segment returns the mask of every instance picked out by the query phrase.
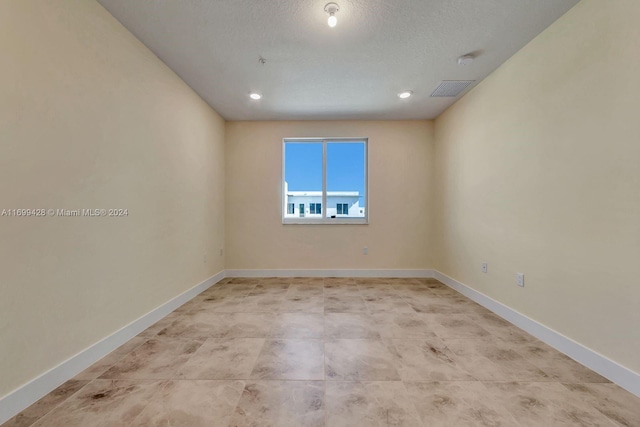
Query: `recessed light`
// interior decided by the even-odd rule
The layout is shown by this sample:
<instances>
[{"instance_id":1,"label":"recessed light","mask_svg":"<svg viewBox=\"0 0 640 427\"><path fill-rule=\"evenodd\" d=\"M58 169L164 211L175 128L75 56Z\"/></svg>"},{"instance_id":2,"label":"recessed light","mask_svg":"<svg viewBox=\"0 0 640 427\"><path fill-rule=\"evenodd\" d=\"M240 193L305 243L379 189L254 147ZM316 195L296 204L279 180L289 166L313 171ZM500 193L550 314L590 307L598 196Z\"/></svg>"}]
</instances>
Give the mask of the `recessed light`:
<instances>
[{"instance_id":1,"label":"recessed light","mask_svg":"<svg viewBox=\"0 0 640 427\"><path fill-rule=\"evenodd\" d=\"M398 93L398 97L402 99L405 99L410 97L414 93L411 91L405 91Z\"/></svg>"},{"instance_id":2,"label":"recessed light","mask_svg":"<svg viewBox=\"0 0 640 427\"><path fill-rule=\"evenodd\" d=\"M249 95L251 99L256 100L260 100L262 97L262 95L258 93L252 93Z\"/></svg>"}]
</instances>

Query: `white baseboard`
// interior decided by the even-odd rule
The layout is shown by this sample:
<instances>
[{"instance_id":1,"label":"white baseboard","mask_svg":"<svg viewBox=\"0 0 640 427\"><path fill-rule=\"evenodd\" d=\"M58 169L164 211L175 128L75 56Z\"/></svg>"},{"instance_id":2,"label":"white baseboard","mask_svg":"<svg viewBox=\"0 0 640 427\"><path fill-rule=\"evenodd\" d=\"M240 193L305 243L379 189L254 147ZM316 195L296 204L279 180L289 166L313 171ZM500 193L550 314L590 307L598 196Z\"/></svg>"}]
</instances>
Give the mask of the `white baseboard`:
<instances>
[{"instance_id":1,"label":"white baseboard","mask_svg":"<svg viewBox=\"0 0 640 427\"><path fill-rule=\"evenodd\" d=\"M5 422L65 382L78 374L173 311L225 277L226 272L222 271L211 277L123 327L109 336L94 344L22 386L6 395L0 399L0 424Z\"/></svg>"},{"instance_id":2,"label":"white baseboard","mask_svg":"<svg viewBox=\"0 0 640 427\"><path fill-rule=\"evenodd\" d=\"M240 269L235 270L226 270L226 277L372 277L395 278L432 278L435 271L428 269L380 269L376 270L366 269L266 269L262 270Z\"/></svg>"},{"instance_id":3,"label":"white baseboard","mask_svg":"<svg viewBox=\"0 0 640 427\"><path fill-rule=\"evenodd\" d=\"M454 279L436 270L433 276L446 285L457 291L544 342L637 396L640 397L640 374L633 371L592 350L552 329L524 315Z\"/></svg>"}]
</instances>

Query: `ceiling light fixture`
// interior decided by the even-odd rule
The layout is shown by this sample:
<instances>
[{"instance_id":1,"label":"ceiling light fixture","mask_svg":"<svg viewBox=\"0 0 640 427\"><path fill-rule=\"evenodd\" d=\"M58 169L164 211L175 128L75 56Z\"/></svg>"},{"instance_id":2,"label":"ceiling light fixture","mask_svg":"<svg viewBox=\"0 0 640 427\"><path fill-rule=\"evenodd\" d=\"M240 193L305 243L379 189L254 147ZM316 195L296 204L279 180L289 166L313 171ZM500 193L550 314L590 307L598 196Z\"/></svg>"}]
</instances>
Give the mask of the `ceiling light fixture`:
<instances>
[{"instance_id":1,"label":"ceiling light fixture","mask_svg":"<svg viewBox=\"0 0 640 427\"><path fill-rule=\"evenodd\" d=\"M327 4L326 4L324 9L327 14L329 14L328 22L328 26L332 28L336 26L337 22L337 17L334 15L339 11L339 7L338 4L332 2Z\"/></svg>"},{"instance_id":2,"label":"ceiling light fixture","mask_svg":"<svg viewBox=\"0 0 640 427\"><path fill-rule=\"evenodd\" d=\"M249 95L251 99L256 100L260 100L262 97L263 96L258 93L252 93Z\"/></svg>"},{"instance_id":3,"label":"ceiling light fixture","mask_svg":"<svg viewBox=\"0 0 640 427\"><path fill-rule=\"evenodd\" d=\"M412 91L405 91L398 93L398 97L402 99L405 99L411 97L413 93Z\"/></svg>"}]
</instances>

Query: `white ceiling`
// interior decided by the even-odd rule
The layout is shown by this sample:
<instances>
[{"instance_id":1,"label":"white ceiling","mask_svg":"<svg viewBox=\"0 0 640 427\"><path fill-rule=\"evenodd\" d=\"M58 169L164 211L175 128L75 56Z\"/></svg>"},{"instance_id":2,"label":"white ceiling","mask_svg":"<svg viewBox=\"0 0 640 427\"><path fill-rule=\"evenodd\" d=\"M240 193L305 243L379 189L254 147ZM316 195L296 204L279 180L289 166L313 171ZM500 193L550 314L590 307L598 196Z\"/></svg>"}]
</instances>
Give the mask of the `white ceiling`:
<instances>
[{"instance_id":1,"label":"white ceiling","mask_svg":"<svg viewBox=\"0 0 640 427\"><path fill-rule=\"evenodd\" d=\"M97 0L227 120L344 119L433 119L454 102L456 98L430 98L431 94L441 80L481 80L579 1L574 0L334 0L340 5L336 28L328 28L324 6L328 0ZM457 57L470 52L478 52L478 57L472 65L458 66ZM398 99L397 92L413 89L415 95L406 100ZM247 95L252 91L263 93L263 100L253 102ZM261 55L268 61L262 66L258 60Z\"/></svg>"}]
</instances>

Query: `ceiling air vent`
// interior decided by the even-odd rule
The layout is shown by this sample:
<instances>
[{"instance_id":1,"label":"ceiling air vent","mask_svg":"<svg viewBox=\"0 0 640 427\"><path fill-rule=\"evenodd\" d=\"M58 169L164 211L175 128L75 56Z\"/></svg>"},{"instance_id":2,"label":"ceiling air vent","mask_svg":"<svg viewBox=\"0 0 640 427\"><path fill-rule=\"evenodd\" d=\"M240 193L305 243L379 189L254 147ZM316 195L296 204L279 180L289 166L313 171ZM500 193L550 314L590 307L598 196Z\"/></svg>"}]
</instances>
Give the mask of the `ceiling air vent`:
<instances>
[{"instance_id":1,"label":"ceiling air vent","mask_svg":"<svg viewBox=\"0 0 640 427\"><path fill-rule=\"evenodd\" d=\"M431 97L456 97L462 92L470 85L476 81L474 80L445 81L446 80L441 82L431 95Z\"/></svg>"}]
</instances>

